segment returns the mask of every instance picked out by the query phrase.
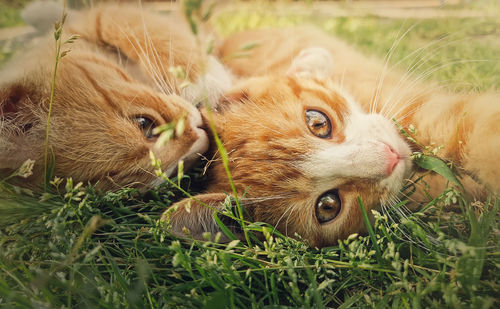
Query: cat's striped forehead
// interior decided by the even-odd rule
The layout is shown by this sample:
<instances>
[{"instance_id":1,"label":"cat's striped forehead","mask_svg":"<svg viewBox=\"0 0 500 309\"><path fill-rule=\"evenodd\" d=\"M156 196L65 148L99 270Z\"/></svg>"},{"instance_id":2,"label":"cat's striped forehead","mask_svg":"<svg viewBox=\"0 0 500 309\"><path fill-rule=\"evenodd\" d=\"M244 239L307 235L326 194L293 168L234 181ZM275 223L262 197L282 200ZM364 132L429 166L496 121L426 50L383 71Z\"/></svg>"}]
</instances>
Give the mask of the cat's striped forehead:
<instances>
[{"instance_id":1,"label":"cat's striped forehead","mask_svg":"<svg viewBox=\"0 0 500 309\"><path fill-rule=\"evenodd\" d=\"M310 185L310 179L305 177L301 179L304 173L299 167L298 163L305 159L320 140L311 133L306 123L306 110L318 110L328 115L332 125L332 136L328 140L332 143L342 143L345 138L344 132L352 110L351 105L338 89L318 80L289 77L252 79L229 96L231 101L221 107L216 124L225 146L230 155L231 163L234 167L231 170L236 180L244 187L250 186L254 188L253 192L259 195L273 194L274 190L297 191L297 180L304 185ZM224 179L221 169L221 177L215 179Z\"/></svg>"},{"instance_id":2,"label":"cat's striped forehead","mask_svg":"<svg viewBox=\"0 0 500 309\"><path fill-rule=\"evenodd\" d=\"M322 108L339 122L344 122L347 116L353 109L360 110L352 101L349 96L333 83L327 80L293 77L268 77L266 78L251 78L234 91L226 95L226 100L223 100L219 107L223 113L228 110L240 110L242 106L234 103L239 102L247 103L259 105L259 109L272 109L276 112L280 111L285 114L291 109L305 107L311 107ZM252 109L252 107L243 107L247 111Z\"/></svg>"},{"instance_id":3,"label":"cat's striped forehead","mask_svg":"<svg viewBox=\"0 0 500 309\"><path fill-rule=\"evenodd\" d=\"M339 121L343 122L350 109L350 105L344 96L334 84L330 84L327 80L313 79L303 79L292 77L287 78L287 84L296 98L300 99L302 104L307 105L308 103L312 104L316 103L322 105L327 105L329 109L333 112L333 114ZM308 99L313 99L313 102L308 102Z\"/></svg>"}]
</instances>

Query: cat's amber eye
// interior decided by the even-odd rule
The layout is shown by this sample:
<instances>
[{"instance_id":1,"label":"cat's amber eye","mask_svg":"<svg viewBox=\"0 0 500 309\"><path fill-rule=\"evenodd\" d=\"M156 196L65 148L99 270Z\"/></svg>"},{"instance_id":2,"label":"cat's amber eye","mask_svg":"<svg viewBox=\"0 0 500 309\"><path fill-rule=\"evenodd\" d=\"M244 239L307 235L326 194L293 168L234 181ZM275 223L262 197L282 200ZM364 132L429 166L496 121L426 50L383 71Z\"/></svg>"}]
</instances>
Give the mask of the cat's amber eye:
<instances>
[{"instance_id":1,"label":"cat's amber eye","mask_svg":"<svg viewBox=\"0 0 500 309\"><path fill-rule=\"evenodd\" d=\"M153 130L156 126L155 122L149 118L144 116L138 116L134 118L134 121L147 139L152 139L150 138L157 137L153 134Z\"/></svg>"},{"instance_id":2,"label":"cat's amber eye","mask_svg":"<svg viewBox=\"0 0 500 309\"><path fill-rule=\"evenodd\" d=\"M305 115L306 123L311 133L318 137L323 138L330 138L332 131L332 125L330 120L328 116L324 113L320 111L312 109L308 109L310 110L306 110Z\"/></svg>"},{"instance_id":3,"label":"cat's amber eye","mask_svg":"<svg viewBox=\"0 0 500 309\"><path fill-rule=\"evenodd\" d=\"M327 192L320 196L316 203L316 207L315 211L317 220L321 224L326 223L332 220L337 217L340 212L341 208L341 200L337 190L332 190Z\"/></svg>"}]
</instances>

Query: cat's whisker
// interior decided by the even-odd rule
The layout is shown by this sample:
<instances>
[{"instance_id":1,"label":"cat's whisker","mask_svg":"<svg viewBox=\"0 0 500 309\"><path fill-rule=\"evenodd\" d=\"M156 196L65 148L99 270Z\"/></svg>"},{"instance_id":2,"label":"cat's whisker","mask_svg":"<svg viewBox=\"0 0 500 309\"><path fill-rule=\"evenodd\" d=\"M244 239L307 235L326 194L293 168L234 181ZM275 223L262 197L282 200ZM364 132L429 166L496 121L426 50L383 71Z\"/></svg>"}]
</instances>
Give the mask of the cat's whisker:
<instances>
[{"instance_id":1,"label":"cat's whisker","mask_svg":"<svg viewBox=\"0 0 500 309\"><path fill-rule=\"evenodd\" d=\"M132 34L127 33L120 25L116 25L124 36L137 54L139 58L144 64L147 71L153 81L156 85L158 89L163 91L165 93L171 93L164 81L161 77L157 76L156 72L152 68L150 60L147 56L147 54L142 47L136 36Z\"/></svg>"},{"instance_id":2,"label":"cat's whisker","mask_svg":"<svg viewBox=\"0 0 500 309\"><path fill-rule=\"evenodd\" d=\"M455 32L449 33L442 37L436 40L434 40L420 48L412 52L403 58L394 65L397 66L401 63L407 59L411 57L416 53L418 53L415 58L421 54L430 47L439 43L437 47L432 50L432 53L425 53L423 58L419 60L416 64L421 62L426 63L440 51L444 48L452 44L460 43L467 39L465 38L455 40L451 40L448 42L443 44L442 40L443 41L450 38L460 32L455 30Z\"/></svg>"},{"instance_id":3,"label":"cat's whisker","mask_svg":"<svg viewBox=\"0 0 500 309\"><path fill-rule=\"evenodd\" d=\"M270 196L262 197L244 197L243 200L248 201L256 202L260 202L270 200L280 199L287 198L295 195L291 193L285 193L283 194Z\"/></svg>"},{"instance_id":4,"label":"cat's whisker","mask_svg":"<svg viewBox=\"0 0 500 309\"><path fill-rule=\"evenodd\" d=\"M416 60L423 53L425 57L417 61L409 64L413 67L417 64L421 63L422 61L426 62L430 58L428 54L429 50L432 51L429 55L435 55L437 50L439 50L453 42L453 41L443 44L441 43L450 36L446 35L436 40L434 40L416 49L395 63L394 66L398 66L405 61L413 56ZM430 48L438 44L439 42L439 45L433 49ZM412 72L411 68L408 72Z\"/></svg>"},{"instance_id":5,"label":"cat's whisker","mask_svg":"<svg viewBox=\"0 0 500 309\"><path fill-rule=\"evenodd\" d=\"M129 107L125 110L129 110L133 105L132 105L136 100L138 98L138 94L135 94L132 98L128 103L130 103L126 106Z\"/></svg>"},{"instance_id":6,"label":"cat's whisker","mask_svg":"<svg viewBox=\"0 0 500 309\"><path fill-rule=\"evenodd\" d=\"M399 224L399 220L395 220L391 215L391 208L392 210L394 205L388 206L384 205L382 206L383 212L383 214L388 217L388 218L391 222L396 224L397 228L403 237L399 237L398 235L394 234L391 236L403 240L409 241L411 243L424 249L428 249L419 241L417 242L411 238L409 234L401 227L401 224ZM387 228L391 229L392 228L388 221L385 224Z\"/></svg>"},{"instance_id":7,"label":"cat's whisker","mask_svg":"<svg viewBox=\"0 0 500 309\"><path fill-rule=\"evenodd\" d=\"M487 62L490 60L457 60L455 61L451 61L440 65L436 65L432 67L428 70L424 72L417 78L411 83L407 86L408 92L412 91L413 89L417 87L420 82L425 79L429 76L442 69L453 65L460 64L478 62ZM399 98L400 101L403 98ZM395 102L399 103L398 101ZM393 104L396 105L398 104Z\"/></svg>"},{"instance_id":8,"label":"cat's whisker","mask_svg":"<svg viewBox=\"0 0 500 309\"><path fill-rule=\"evenodd\" d=\"M145 25L145 21L143 19L143 27L145 42L146 52L145 56L150 65L151 71L153 71L155 76L164 86L164 93L169 94L175 93L175 83L172 82L170 76L165 69L161 60L161 58L157 51L157 49L154 44ZM173 58L173 54L171 52L171 58ZM151 49L151 53L147 52ZM154 63L151 61L153 59Z\"/></svg>"},{"instance_id":9,"label":"cat's whisker","mask_svg":"<svg viewBox=\"0 0 500 309\"><path fill-rule=\"evenodd\" d=\"M392 106L387 110L384 111L383 116L389 119L395 119L398 121L402 121L401 116L397 116L402 112L406 112L403 119L407 117L416 113L420 107L419 103L422 97L433 92L433 89L427 89L407 98L404 98L405 100L404 104L400 106L397 101L393 101L396 102L389 105ZM399 108L395 111L392 111L396 108Z\"/></svg>"},{"instance_id":10,"label":"cat's whisker","mask_svg":"<svg viewBox=\"0 0 500 309\"><path fill-rule=\"evenodd\" d=\"M410 67L406 70L404 72L401 78L391 92L380 111L381 114L384 114L385 109L389 102L391 102L393 97L398 89L399 91L402 85L410 79L414 77L413 73L435 56L439 50L450 44L454 42L448 42L447 44L443 44L436 47L433 52L417 61L410 63ZM431 47L436 44L441 42L445 38L443 38L434 41L416 50L396 63L395 66L397 66L404 61L414 55L415 55L415 59ZM406 95L410 91L406 91L401 95Z\"/></svg>"},{"instance_id":11,"label":"cat's whisker","mask_svg":"<svg viewBox=\"0 0 500 309\"><path fill-rule=\"evenodd\" d=\"M442 64L433 66L428 70L424 72L407 87L407 88L409 92L413 90L417 87L420 82L425 79L429 76L442 69L453 65L460 64L478 62L487 62L490 60L483 60L478 59L474 60L460 60L452 61ZM426 91L429 92L435 91L435 88L433 89L430 88ZM397 104L393 104L393 107L398 105L399 103L398 101L394 101L398 103ZM445 87L445 85L442 85L438 87L441 88ZM399 99L399 101L403 99L403 95ZM407 106L411 106L410 105L405 102ZM418 95L415 97L418 98Z\"/></svg>"},{"instance_id":12,"label":"cat's whisker","mask_svg":"<svg viewBox=\"0 0 500 309\"><path fill-rule=\"evenodd\" d=\"M450 41L445 44L439 44L437 47L433 46L441 42L454 34L449 34L441 38L433 41L429 43L424 46L419 48L403 58L394 65L397 66L401 63L413 56L418 59L421 54L433 47L432 52L427 53L420 59L409 64L410 68L405 71L402 76L397 85L393 89L388 97L385 102L384 107L381 108L380 113L383 114L390 114L385 111L386 106L391 102L395 103L400 101L398 100L392 100L393 97L397 90L400 90L402 85L413 76L413 72L417 71L421 67L436 55L444 48L449 45L457 43L465 39L462 39ZM409 93L411 89L408 89L399 96L403 96L403 97Z\"/></svg>"},{"instance_id":13,"label":"cat's whisker","mask_svg":"<svg viewBox=\"0 0 500 309\"><path fill-rule=\"evenodd\" d=\"M138 56L140 62L141 60L145 65L147 72L154 82L155 82L158 89L164 89L163 85L159 82L161 81L153 75L155 75L149 60L147 53L146 53L141 45L141 43L135 35L127 33L120 27L120 30L124 35L129 42Z\"/></svg>"},{"instance_id":14,"label":"cat's whisker","mask_svg":"<svg viewBox=\"0 0 500 309\"><path fill-rule=\"evenodd\" d=\"M278 229L278 226L281 221L285 216L287 213L288 212L292 209L293 205L292 203L283 213L277 221L273 228L273 232ZM288 226L286 223L285 228L285 236L288 236L288 232L287 227Z\"/></svg>"},{"instance_id":15,"label":"cat's whisker","mask_svg":"<svg viewBox=\"0 0 500 309\"><path fill-rule=\"evenodd\" d=\"M424 91L420 91L416 94L410 97L406 98L402 95L396 100L394 104L392 104L390 109L385 111L384 115L390 119L395 119L401 121L399 114L403 111L407 111L405 118L410 115L415 113L420 108L419 101L424 97L428 95L436 92L445 88L445 85L439 85L435 84L434 86L430 87L426 87ZM399 105L400 101L405 99L404 104ZM393 109L399 106L399 109L395 112L393 112Z\"/></svg>"},{"instance_id":16,"label":"cat's whisker","mask_svg":"<svg viewBox=\"0 0 500 309\"><path fill-rule=\"evenodd\" d=\"M156 72L155 76L159 76L159 77L164 83L166 87L165 88L170 92L166 92L166 94L170 94L174 92L175 87L173 82L171 81L170 76L164 66L160 56L147 30L144 25L144 36L147 41L145 46L151 49L152 57L155 62L155 67L153 70L156 68ZM150 59L150 57L147 58Z\"/></svg>"},{"instance_id":17,"label":"cat's whisker","mask_svg":"<svg viewBox=\"0 0 500 309\"><path fill-rule=\"evenodd\" d=\"M136 53L139 58L140 62L142 62L150 77L156 85L158 89L167 94L172 94L172 87L169 86L169 82L164 78L168 78L168 74L163 74L163 76L158 72L158 68L154 66L151 60L148 50L149 45L147 40L151 41L149 35L145 26L145 22L143 18L142 24L143 24L145 42L144 43L144 49L140 41L134 33L129 33L123 29L119 24L117 26L121 32L128 41ZM159 62L156 59L155 62Z\"/></svg>"},{"instance_id":18,"label":"cat's whisker","mask_svg":"<svg viewBox=\"0 0 500 309\"><path fill-rule=\"evenodd\" d=\"M340 84L340 92L343 92L344 81L345 77L346 69L348 68L344 67L341 77Z\"/></svg>"},{"instance_id":19,"label":"cat's whisker","mask_svg":"<svg viewBox=\"0 0 500 309\"><path fill-rule=\"evenodd\" d=\"M401 78L391 92L389 96L386 100L383 107L381 108L380 113L386 115L390 114L392 109L399 103L401 99L410 93L414 89L409 89L405 87L405 91L400 92L398 99L392 100L397 91L401 89L403 84L415 77L413 73L426 63L436 54L438 50L443 47L439 46L434 53L419 60L410 65L412 66L404 72ZM426 49L432 45L428 44L425 48L421 48L423 53ZM401 60L398 63L403 61L408 57L406 57ZM389 106L390 110L386 110L387 106ZM428 91L431 92L431 90Z\"/></svg>"},{"instance_id":20,"label":"cat's whisker","mask_svg":"<svg viewBox=\"0 0 500 309\"><path fill-rule=\"evenodd\" d=\"M399 224L400 219L410 220L416 223L421 227L425 229L425 222L424 222L403 204L401 204L401 200L397 195L395 195L387 199L391 201L387 204L383 204L382 207L383 214L387 216L390 220L392 222L397 224L397 228L403 236L403 238L393 235L400 239L409 241L414 244L426 250L430 250L427 244L421 240L416 241L410 237L401 224ZM426 237L429 242L433 245L438 245L440 242L434 237L428 234L432 232L426 229ZM396 221L391 214L391 213L397 216L398 218ZM389 228L390 227L388 223L384 224ZM398 207L394 207L399 204L400 204Z\"/></svg>"},{"instance_id":21,"label":"cat's whisker","mask_svg":"<svg viewBox=\"0 0 500 309\"><path fill-rule=\"evenodd\" d=\"M388 102L391 102L396 90L399 90L401 85L409 79L414 76L413 73L435 56L441 50L445 47L451 44L456 44L464 39L457 40L451 41L445 44L441 44L435 48L431 53L427 54L423 57L417 61L413 63L409 69L407 69L398 83L392 90L390 95L380 113L383 114L389 114L384 111L386 106ZM418 49L402 59L395 64L396 66L414 54L419 51L415 57L419 56L423 52L433 45L437 43L441 43L441 41L449 37L449 35L438 40L435 40L425 46ZM413 89L407 89L407 91L399 95L403 97ZM399 100L392 101L395 103L399 102Z\"/></svg>"},{"instance_id":22,"label":"cat's whisker","mask_svg":"<svg viewBox=\"0 0 500 309\"><path fill-rule=\"evenodd\" d=\"M381 73L378 80L379 80L376 90L374 98L370 102L371 107L370 110L372 114L377 110L379 98L385 78L388 71L388 67L390 59L392 55L396 48L404 37L418 24L416 23L408 28L400 37L396 39L391 47L388 52L384 60L384 65ZM404 24L403 23L400 29L399 28L398 35L399 35Z\"/></svg>"},{"instance_id":23,"label":"cat's whisker","mask_svg":"<svg viewBox=\"0 0 500 309\"><path fill-rule=\"evenodd\" d=\"M291 218L293 213L297 207L292 207L292 206L296 206L292 204L291 208L290 206L291 209L289 213L285 222L285 228L286 234L285 234L288 238L288 226L290 219Z\"/></svg>"},{"instance_id":24,"label":"cat's whisker","mask_svg":"<svg viewBox=\"0 0 500 309\"><path fill-rule=\"evenodd\" d=\"M160 82L163 86L163 90L165 94L170 94L174 93L174 83L170 80L170 76L167 72L163 66L163 62L160 60L161 58L149 34L144 17L144 12L142 9L142 3L140 3L142 24L143 26L143 33L145 42L146 49L147 49L145 54L143 54L148 62L150 69L154 73L150 76ZM153 58L156 66L153 66L151 62L151 58ZM151 49L152 54L147 53L148 49ZM170 49L172 49L172 44L169 44ZM172 51L170 54L171 58L173 57Z\"/></svg>"}]
</instances>

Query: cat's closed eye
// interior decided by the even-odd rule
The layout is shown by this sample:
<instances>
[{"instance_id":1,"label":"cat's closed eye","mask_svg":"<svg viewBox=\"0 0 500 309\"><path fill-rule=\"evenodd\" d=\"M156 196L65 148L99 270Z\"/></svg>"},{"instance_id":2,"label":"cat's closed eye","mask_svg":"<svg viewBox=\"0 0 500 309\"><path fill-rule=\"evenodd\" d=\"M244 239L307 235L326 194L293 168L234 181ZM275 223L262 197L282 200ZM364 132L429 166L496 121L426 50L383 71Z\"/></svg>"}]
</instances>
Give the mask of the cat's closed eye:
<instances>
[{"instance_id":1,"label":"cat's closed eye","mask_svg":"<svg viewBox=\"0 0 500 309\"><path fill-rule=\"evenodd\" d=\"M323 224L331 221L337 217L340 212L342 205L340 197L337 190L331 190L321 195L318 199L315 206L315 214L317 219L320 224Z\"/></svg>"},{"instance_id":2,"label":"cat's closed eye","mask_svg":"<svg viewBox=\"0 0 500 309\"><path fill-rule=\"evenodd\" d=\"M332 125L330 120L328 116L324 113L318 110L309 109L305 111L305 118L308 128L312 134L320 138L327 138L331 137L332 131Z\"/></svg>"},{"instance_id":3,"label":"cat's closed eye","mask_svg":"<svg viewBox=\"0 0 500 309\"><path fill-rule=\"evenodd\" d=\"M141 131L143 132L144 136L148 139L152 139L156 137L157 137L154 133L153 135L153 130L157 125L154 120L150 119L149 117L143 116L134 116L133 120Z\"/></svg>"}]
</instances>

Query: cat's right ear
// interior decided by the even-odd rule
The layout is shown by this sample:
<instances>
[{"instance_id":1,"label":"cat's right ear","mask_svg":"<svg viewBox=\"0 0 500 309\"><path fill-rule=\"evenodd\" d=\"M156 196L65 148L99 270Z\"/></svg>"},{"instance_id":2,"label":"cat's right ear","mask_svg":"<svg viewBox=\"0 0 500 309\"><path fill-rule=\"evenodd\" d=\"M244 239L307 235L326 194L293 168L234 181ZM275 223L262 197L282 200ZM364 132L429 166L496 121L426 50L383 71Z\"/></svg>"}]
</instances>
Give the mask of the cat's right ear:
<instances>
[{"instance_id":1,"label":"cat's right ear","mask_svg":"<svg viewBox=\"0 0 500 309\"><path fill-rule=\"evenodd\" d=\"M224 109L236 103L243 103L249 100L249 97L246 89L236 89L232 91L221 96L218 103L217 102L216 109L218 111L224 111Z\"/></svg>"},{"instance_id":2,"label":"cat's right ear","mask_svg":"<svg viewBox=\"0 0 500 309\"><path fill-rule=\"evenodd\" d=\"M321 79L331 77L334 72L334 60L330 51L325 48L313 46L304 49L294 58L290 67L287 72L287 76L294 76L308 78L319 78Z\"/></svg>"},{"instance_id":3,"label":"cat's right ear","mask_svg":"<svg viewBox=\"0 0 500 309\"><path fill-rule=\"evenodd\" d=\"M16 114L19 110L22 103L27 97L27 93L26 88L19 84L12 84L10 85L0 87L0 116L6 117Z\"/></svg>"},{"instance_id":4,"label":"cat's right ear","mask_svg":"<svg viewBox=\"0 0 500 309\"><path fill-rule=\"evenodd\" d=\"M161 220L169 222L170 226L169 232L178 237L191 237L198 240L207 240L203 235L207 232L211 234L212 241L216 234L222 231L214 219L214 212L218 210L222 210L225 202L228 202L228 196L223 193L209 193L198 195L192 198L187 198L176 203L169 209L163 213ZM230 240L223 235L219 241L226 242ZM224 214L218 217L224 222Z\"/></svg>"},{"instance_id":5,"label":"cat's right ear","mask_svg":"<svg viewBox=\"0 0 500 309\"><path fill-rule=\"evenodd\" d=\"M21 130L20 132L28 131L36 120L36 117L33 112L33 109L28 106L29 105L37 104L41 98L34 90L19 82L15 82L9 84L0 86L0 119L9 120L9 126Z\"/></svg>"}]
</instances>

